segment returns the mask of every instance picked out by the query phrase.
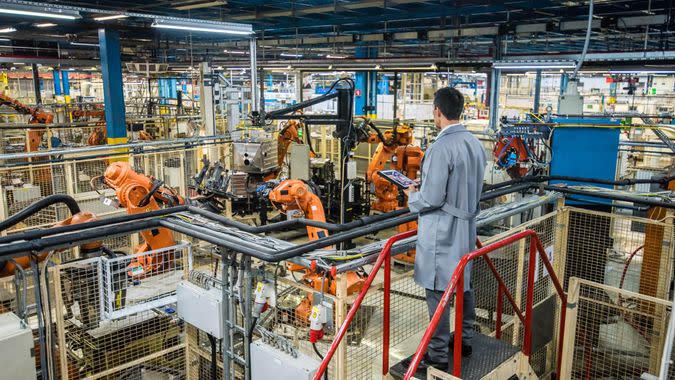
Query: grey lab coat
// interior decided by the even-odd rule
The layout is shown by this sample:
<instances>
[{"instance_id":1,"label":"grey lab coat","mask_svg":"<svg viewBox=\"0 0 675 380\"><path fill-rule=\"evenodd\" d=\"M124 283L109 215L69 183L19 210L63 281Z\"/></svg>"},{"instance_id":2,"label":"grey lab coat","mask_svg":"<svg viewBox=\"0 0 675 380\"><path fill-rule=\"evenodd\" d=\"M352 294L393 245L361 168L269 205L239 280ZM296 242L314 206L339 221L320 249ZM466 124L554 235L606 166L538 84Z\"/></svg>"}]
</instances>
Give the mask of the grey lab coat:
<instances>
[{"instance_id":1,"label":"grey lab coat","mask_svg":"<svg viewBox=\"0 0 675 380\"><path fill-rule=\"evenodd\" d=\"M461 123L444 128L433 144L426 150L422 166L420 191L409 194L408 205L412 212L419 212L414 278L418 285L431 290L444 290L461 258L475 249L476 235L475 217L478 213L486 162L486 154L479 140L474 136ZM470 289L471 264L465 272L465 291Z\"/></svg>"}]
</instances>

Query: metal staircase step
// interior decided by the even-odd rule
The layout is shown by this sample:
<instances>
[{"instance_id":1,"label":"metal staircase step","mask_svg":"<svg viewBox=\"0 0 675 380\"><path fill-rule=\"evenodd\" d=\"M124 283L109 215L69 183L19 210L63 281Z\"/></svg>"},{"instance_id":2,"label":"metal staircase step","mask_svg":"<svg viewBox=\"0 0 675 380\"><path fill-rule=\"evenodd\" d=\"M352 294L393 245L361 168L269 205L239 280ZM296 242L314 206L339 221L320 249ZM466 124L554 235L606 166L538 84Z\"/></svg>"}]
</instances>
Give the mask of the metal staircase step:
<instances>
[{"instance_id":1,"label":"metal staircase step","mask_svg":"<svg viewBox=\"0 0 675 380\"><path fill-rule=\"evenodd\" d=\"M476 334L472 341L473 352L472 356L467 358L463 357L461 364L461 378L467 380L477 380L483 378L506 361L511 360L520 350L520 349L495 338L480 334ZM391 376L397 379L402 379L406 370L401 361L389 369ZM427 378L425 372L417 370L414 378L423 379ZM453 362L451 358L447 372L452 373Z\"/></svg>"}]
</instances>

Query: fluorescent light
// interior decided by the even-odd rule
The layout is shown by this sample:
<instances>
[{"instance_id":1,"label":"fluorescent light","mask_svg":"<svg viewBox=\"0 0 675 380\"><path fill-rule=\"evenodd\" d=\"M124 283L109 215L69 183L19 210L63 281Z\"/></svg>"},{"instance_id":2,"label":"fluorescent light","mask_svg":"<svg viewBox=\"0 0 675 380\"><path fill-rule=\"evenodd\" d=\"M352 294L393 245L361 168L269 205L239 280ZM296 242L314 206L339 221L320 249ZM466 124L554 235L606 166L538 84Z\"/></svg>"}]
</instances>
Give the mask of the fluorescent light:
<instances>
[{"instance_id":1,"label":"fluorescent light","mask_svg":"<svg viewBox=\"0 0 675 380\"><path fill-rule=\"evenodd\" d=\"M187 2L193 4L190 4L174 6L173 9L180 10L187 10L217 6L225 5L227 1L221 0L217 0L219 1L197 2L198 3L191 2Z\"/></svg>"},{"instance_id":2,"label":"fluorescent light","mask_svg":"<svg viewBox=\"0 0 675 380\"><path fill-rule=\"evenodd\" d=\"M0 33L8 33L15 32L18 30L12 27L7 27L9 28L4 28L0 29Z\"/></svg>"},{"instance_id":3,"label":"fluorescent light","mask_svg":"<svg viewBox=\"0 0 675 380\"><path fill-rule=\"evenodd\" d=\"M326 58L331 59L343 59L347 58L346 56L342 55L330 55L330 54L326 56Z\"/></svg>"},{"instance_id":4,"label":"fluorescent light","mask_svg":"<svg viewBox=\"0 0 675 380\"><path fill-rule=\"evenodd\" d=\"M285 57L300 58L304 56L301 54L283 53L281 53L280 56Z\"/></svg>"},{"instance_id":5,"label":"fluorescent light","mask_svg":"<svg viewBox=\"0 0 675 380\"><path fill-rule=\"evenodd\" d=\"M74 42L70 42L71 45L80 46L84 46L99 47L99 44L92 43Z\"/></svg>"},{"instance_id":6,"label":"fluorescent light","mask_svg":"<svg viewBox=\"0 0 675 380\"><path fill-rule=\"evenodd\" d=\"M94 20L99 21L103 21L119 19L126 18L129 16L123 14L119 14L117 15L112 15L97 17L94 18Z\"/></svg>"},{"instance_id":7,"label":"fluorescent light","mask_svg":"<svg viewBox=\"0 0 675 380\"><path fill-rule=\"evenodd\" d=\"M227 50L223 50L224 53L235 54L241 55L245 55L249 53L250 52L245 51Z\"/></svg>"},{"instance_id":8,"label":"fluorescent light","mask_svg":"<svg viewBox=\"0 0 675 380\"><path fill-rule=\"evenodd\" d=\"M42 8L34 7L23 9L4 8L0 8L0 13L5 14L9 14L27 16L50 18L73 20L79 18L79 12L69 12L67 13L62 10L55 8L46 7ZM29 9L36 9L34 10L27 10Z\"/></svg>"},{"instance_id":9,"label":"fluorescent light","mask_svg":"<svg viewBox=\"0 0 675 380\"><path fill-rule=\"evenodd\" d=\"M6 38L0 38L0 42L10 42L11 40L12 39Z\"/></svg>"},{"instance_id":10,"label":"fluorescent light","mask_svg":"<svg viewBox=\"0 0 675 380\"><path fill-rule=\"evenodd\" d=\"M37 27L40 28L52 27L58 25L54 23L39 23L34 25Z\"/></svg>"},{"instance_id":11,"label":"fluorescent light","mask_svg":"<svg viewBox=\"0 0 675 380\"><path fill-rule=\"evenodd\" d=\"M657 69L653 70L647 69L637 69L633 70L611 70L607 73L612 74L675 74L675 70L661 70Z\"/></svg>"},{"instance_id":12,"label":"fluorescent light","mask_svg":"<svg viewBox=\"0 0 675 380\"><path fill-rule=\"evenodd\" d=\"M543 61L521 62L496 62L492 65L494 69L512 70L520 70L553 69L572 69L576 67L576 63L573 61Z\"/></svg>"},{"instance_id":13,"label":"fluorescent light","mask_svg":"<svg viewBox=\"0 0 675 380\"><path fill-rule=\"evenodd\" d=\"M152 25L152 27L166 29L170 29L188 31L192 31L238 35L250 35L254 33L250 28L250 25L245 25L239 26L233 23L231 28L226 24L220 24L201 22L186 23L168 22L161 20L156 20Z\"/></svg>"}]
</instances>

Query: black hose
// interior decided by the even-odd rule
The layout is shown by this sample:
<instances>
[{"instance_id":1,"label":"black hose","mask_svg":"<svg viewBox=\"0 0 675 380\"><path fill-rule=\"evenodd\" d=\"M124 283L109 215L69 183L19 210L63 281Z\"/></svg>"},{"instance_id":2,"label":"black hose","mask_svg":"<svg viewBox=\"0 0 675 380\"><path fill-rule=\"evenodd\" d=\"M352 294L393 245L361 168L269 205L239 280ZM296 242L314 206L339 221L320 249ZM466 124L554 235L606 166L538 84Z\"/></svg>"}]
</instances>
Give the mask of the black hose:
<instances>
[{"instance_id":1,"label":"black hose","mask_svg":"<svg viewBox=\"0 0 675 380\"><path fill-rule=\"evenodd\" d=\"M322 361L324 360L324 356L321 354L316 345L316 343L312 343L312 348L313 346L314 351L317 355ZM326 369L324 372L324 377L323 375L324 380L328 380L328 374Z\"/></svg>"},{"instance_id":2,"label":"black hose","mask_svg":"<svg viewBox=\"0 0 675 380\"><path fill-rule=\"evenodd\" d=\"M217 343L216 339L213 335L209 334L207 334L211 347L211 380L217 380Z\"/></svg>"},{"instance_id":3,"label":"black hose","mask_svg":"<svg viewBox=\"0 0 675 380\"><path fill-rule=\"evenodd\" d=\"M55 194L43 198L33 203L0 223L0 231L3 231L19 223L46 208L55 204L62 203L66 205L70 211L71 215L75 215L81 211L79 206L73 197L65 194Z\"/></svg>"},{"instance_id":4,"label":"black hose","mask_svg":"<svg viewBox=\"0 0 675 380\"><path fill-rule=\"evenodd\" d=\"M249 329L247 333L248 333L248 340L249 344L252 343L253 338L253 334L258 320L258 317L253 317L250 328Z\"/></svg>"},{"instance_id":5,"label":"black hose","mask_svg":"<svg viewBox=\"0 0 675 380\"><path fill-rule=\"evenodd\" d=\"M312 154L314 154L316 157L316 153L312 145L310 132L309 125L305 123L303 123L305 128L306 141Z\"/></svg>"},{"instance_id":6,"label":"black hose","mask_svg":"<svg viewBox=\"0 0 675 380\"><path fill-rule=\"evenodd\" d=\"M165 182L161 181L155 181L151 189L141 200L138 205L142 207L146 206L149 202L151 198L158 190L163 184Z\"/></svg>"}]
</instances>

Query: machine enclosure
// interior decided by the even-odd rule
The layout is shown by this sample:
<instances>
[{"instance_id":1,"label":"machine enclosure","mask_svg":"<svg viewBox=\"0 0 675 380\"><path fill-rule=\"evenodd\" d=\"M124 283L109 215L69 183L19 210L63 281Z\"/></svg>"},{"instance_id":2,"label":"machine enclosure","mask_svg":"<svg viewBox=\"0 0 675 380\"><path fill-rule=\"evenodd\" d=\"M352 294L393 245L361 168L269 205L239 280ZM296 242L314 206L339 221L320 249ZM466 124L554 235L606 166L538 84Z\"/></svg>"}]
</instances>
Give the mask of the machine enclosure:
<instances>
[{"instance_id":1,"label":"machine enclosure","mask_svg":"<svg viewBox=\"0 0 675 380\"><path fill-rule=\"evenodd\" d=\"M218 339L223 338L222 326L223 326L222 301L222 294L220 290L215 288L206 289L186 281L183 281L177 285L177 310L178 316L186 322L211 335Z\"/></svg>"},{"instance_id":2,"label":"machine enclosure","mask_svg":"<svg viewBox=\"0 0 675 380\"><path fill-rule=\"evenodd\" d=\"M17 380L35 380L37 376L35 365L33 336L31 329L22 327L21 320L13 313L9 312L0 315L0 358L1 378Z\"/></svg>"},{"instance_id":3,"label":"machine enclosure","mask_svg":"<svg viewBox=\"0 0 675 380\"><path fill-rule=\"evenodd\" d=\"M271 379L280 380L311 380L318 369L320 362L302 353L298 352L298 356L294 357L287 353L277 349L259 340L251 343L251 380L267 380Z\"/></svg>"},{"instance_id":4,"label":"machine enclosure","mask_svg":"<svg viewBox=\"0 0 675 380\"><path fill-rule=\"evenodd\" d=\"M239 171L255 174L262 174L270 172L278 167L277 162L278 157L277 153L278 149L276 141L264 141L260 142L233 142L233 169Z\"/></svg>"}]
</instances>

